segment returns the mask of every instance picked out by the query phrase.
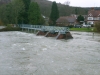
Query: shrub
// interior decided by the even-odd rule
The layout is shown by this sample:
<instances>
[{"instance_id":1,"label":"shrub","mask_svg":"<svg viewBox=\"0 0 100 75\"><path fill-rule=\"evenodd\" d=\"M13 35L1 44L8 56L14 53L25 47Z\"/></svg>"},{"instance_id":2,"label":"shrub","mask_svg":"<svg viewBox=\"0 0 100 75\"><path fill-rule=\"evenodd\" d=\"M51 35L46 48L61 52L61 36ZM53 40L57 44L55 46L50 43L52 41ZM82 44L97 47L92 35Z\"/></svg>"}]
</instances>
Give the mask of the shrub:
<instances>
[{"instance_id":1,"label":"shrub","mask_svg":"<svg viewBox=\"0 0 100 75\"><path fill-rule=\"evenodd\" d=\"M69 28L73 28L75 26L73 25L68 25Z\"/></svg>"},{"instance_id":2,"label":"shrub","mask_svg":"<svg viewBox=\"0 0 100 75\"><path fill-rule=\"evenodd\" d=\"M1 29L0 30L1 31L20 31L22 29L18 27L13 27L9 25L8 24L5 28Z\"/></svg>"},{"instance_id":3,"label":"shrub","mask_svg":"<svg viewBox=\"0 0 100 75\"><path fill-rule=\"evenodd\" d=\"M3 25L3 23L0 19L0 25Z\"/></svg>"},{"instance_id":4,"label":"shrub","mask_svg":"<svg viewBox=\"0 0 100 75\"><path fill-rule=\"evenodd\" d=\"M100 32L100 22L96 22L95 27L98 32Z\"/></svg>"}]
</instances>

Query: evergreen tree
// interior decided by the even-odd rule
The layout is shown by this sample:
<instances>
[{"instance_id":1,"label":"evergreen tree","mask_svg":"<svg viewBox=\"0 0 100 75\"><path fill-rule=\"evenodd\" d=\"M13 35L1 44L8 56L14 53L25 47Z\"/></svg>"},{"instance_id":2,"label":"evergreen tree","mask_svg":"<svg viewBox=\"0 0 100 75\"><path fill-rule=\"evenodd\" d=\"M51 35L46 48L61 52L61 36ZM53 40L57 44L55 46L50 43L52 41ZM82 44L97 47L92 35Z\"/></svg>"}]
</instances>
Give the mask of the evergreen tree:
<instances>
[{"instance_id":1,"label":"evergreen tree","mask_svg":"<svg viewBox=\"0 0 100 75\"><path fill-rule=\"evenodd\" d=\"M10 21L8 19L9 15L8 17L9 12L8 14L8 9L6 9L10 7L8 6L9 7L3 6L1 6L0 9L0 20L5 24L6 24Z\"/></svg>"},{"instance_id":2,"label":"evergreen tree","mask_svg":"<svg viewBox=\"0 0 100 75\"><path fill-rule=\"evenodd\" d=\"M29 18L29 22L30 24L39 25L44 24L44 20L42 16L41 17L40 9L37 3L36 2L32 2L30 5L28 15L29 15L28 20Z\"/></svg>"},{"instance_id":3,"label":"evergreen tree","mask_svg":"<svg viewBox=\"0 0 100 75\"><path fill-rule=\"evenodd\" d=\"M31 1L32 0L23 0L23 2L25 6L25 11L27 11L28 12Z\"/></svg>"},{"instance_id":4,"label":"evergreen tree","mask_svg":"<svg viewBox=\"0 0 100 75\"><path fill-rule=\"evenodd\" d=\"M3 5L0 9L0 17L1 21L5 24L17 24L18 22L19 13L23 11L24 7L24 5L22 0L12 0L12 2L6 5Z\"/></svg>"},{"instance_id":5,"label":"evergreen tree","mask_svg":"<svg viewBox=\"0 0 100 75\"><path fill-rule=\"evenodd\" d=\"M13 1L12 2L12 6L13 6L12 10L14 10L12 12L15 23L16 25L18 22L19 13L20 13L25 10L23 10L24 8L24 4L22 0L15 0Z\"/></svg>"},{"instance_id":6,"label":"evergreen tree","mask_svg":"<svg viewBox=\"0 0 100 75\"><path fill-rule=\"evenodd\" d=\"M20 13L20 17L21 15L23 19L23 23L28 24L29 23L28 16L28 12L31 1L32 0L23 0L24 5L25 7L25 11L22 13Z\"/></svg>"},{"instance_id":7,"label":"evergreen tree","mask_svg":"<svg viewBox=\"0 0 100 75\"><path fill-rule=\"evenodd\" d=\"M59 17L59 13L58 8L56 2L53 2L52 6L51 11L49 22L50 25L56 25L56 21Z\"/></svg>"},{"instance_id":8,"label":"evergreen tree","mask_svg":"<svg viewBox=\"0 0 100 75\"><path fill-rule=\"evenodd\" d=\"M85 18L81 15L80 14L77 18L77 20L81 25L83 23L84 19Z\"/></svg>"}]
</instances>

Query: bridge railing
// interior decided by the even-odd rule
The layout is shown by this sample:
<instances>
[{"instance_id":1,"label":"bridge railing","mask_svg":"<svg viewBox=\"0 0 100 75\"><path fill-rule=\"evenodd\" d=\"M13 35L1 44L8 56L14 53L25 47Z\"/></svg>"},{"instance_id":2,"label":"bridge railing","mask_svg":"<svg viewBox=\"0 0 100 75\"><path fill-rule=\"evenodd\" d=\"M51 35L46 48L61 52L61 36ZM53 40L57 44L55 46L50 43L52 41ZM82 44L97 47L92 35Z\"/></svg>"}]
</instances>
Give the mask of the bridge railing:
<instances>
[{"instance_id":1,"label":"bridge railing","mask_svg":"<svg viewBox=\"0 0 100 75\"><path fill-rule=\"evenodd\" d=\"M42 26L41 29L45 31L54 32L68 32L69 30L69 28L67 27L63 27L51 26Z\"/></svg>"},{"instance_id":2,"label":"bridge railing","mask_svg":"<svg viewBox=\"0 0 100 75\"><path fill-rule=\"evenodd\" d=\"M67 27L62 27L54 26L50 26L38 25L31 25L27 24L23 24L19 26L21 27L20 28L32 29L44 31L55 32L63 32L61 33L69 32L69 28Z\"/></svg>"},{"instance_id":3,"label":"bridge railing","mask_svg":"<svg viewBox=\"0 0 100 75\"><path fill-rule=\"evenodd\" d=\"M24 24L17 25L21 28L31 28L31 25L25 24Z\"/></svg>"},{"instance_id":4,"label":"bridge railing","mask_svg":"<svg viewBox=\"0 0 100 75\"><path fill-rule=\"evenodd\" d=\"M31 28L41 28L43 26L39 25L31 25Z\"/></svg>"},{"instance_id":5,"label":"bridge railing","mask_svg":"<svg viewBox=\"0 0 100 75\"><path fill-rule=\"evenodd\" d=\"M50 31L48 32L54 31L54 26L42 26L41 29L43 31Z\"/></svg>"}]
</instances>

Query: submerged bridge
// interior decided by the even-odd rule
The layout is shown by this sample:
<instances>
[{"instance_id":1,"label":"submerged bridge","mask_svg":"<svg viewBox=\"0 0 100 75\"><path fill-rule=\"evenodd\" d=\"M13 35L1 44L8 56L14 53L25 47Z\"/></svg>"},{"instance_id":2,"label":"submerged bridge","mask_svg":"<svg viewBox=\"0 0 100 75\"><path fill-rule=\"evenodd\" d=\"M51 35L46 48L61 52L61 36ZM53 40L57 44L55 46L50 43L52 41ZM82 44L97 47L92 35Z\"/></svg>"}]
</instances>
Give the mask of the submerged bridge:
<instances>
[{"instance_id":1,"label":"submerged bridge","mask_svg":"<svg viewBox=\"0 0 100 75\"><path fill-rule=\"evenodd\" d=\"M67 27L51 26L37 25L36 25L22 24L17 26L23 29L22 30L22 31L27 30L29 32L33 30L34 30L35 33L37 31L36 35L44 35L46 37L56 37L56 39L66 39L73 38L70 33L69 30L69 28Z\"/></svg>"}]
</instances>

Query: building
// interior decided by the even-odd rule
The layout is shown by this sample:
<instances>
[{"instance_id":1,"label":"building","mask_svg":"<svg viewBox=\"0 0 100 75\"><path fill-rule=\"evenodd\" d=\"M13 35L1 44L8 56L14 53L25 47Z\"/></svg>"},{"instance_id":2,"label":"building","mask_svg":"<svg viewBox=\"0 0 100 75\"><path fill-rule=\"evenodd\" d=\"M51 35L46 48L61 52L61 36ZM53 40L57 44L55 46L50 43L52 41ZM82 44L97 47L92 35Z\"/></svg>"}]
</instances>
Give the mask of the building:
<instances>
[{"instance_id":1,"label":"building","mask_svg":"<svg viewBox=\"0 0 100 75\"><path fill-rule=\"evenodd\" d=\"M76 21L76 17L74 16L64 16L59 18L58 18L56 22L56 25L59 26L66 26L71 25L75 25Z\"/></svg>"},{"instance_id":2,"label":"building","mask_svg":"<svg viewBox=\"0 0 100 75\"><path fill-rule=\"evenodd\" d=\"M95 10L93 7L92 9L88 11L87 22L87 24L92 24L90 25L96 24L94 23L100 21L100 10Z\"/></svg>"}]
</instances>

